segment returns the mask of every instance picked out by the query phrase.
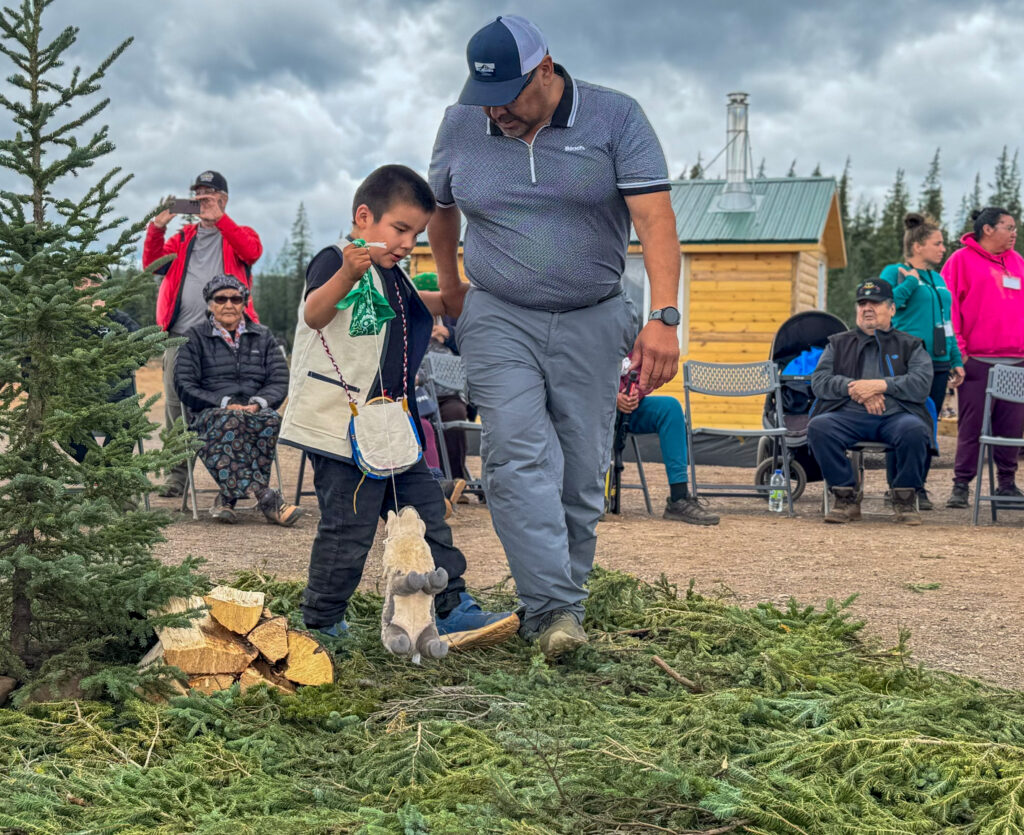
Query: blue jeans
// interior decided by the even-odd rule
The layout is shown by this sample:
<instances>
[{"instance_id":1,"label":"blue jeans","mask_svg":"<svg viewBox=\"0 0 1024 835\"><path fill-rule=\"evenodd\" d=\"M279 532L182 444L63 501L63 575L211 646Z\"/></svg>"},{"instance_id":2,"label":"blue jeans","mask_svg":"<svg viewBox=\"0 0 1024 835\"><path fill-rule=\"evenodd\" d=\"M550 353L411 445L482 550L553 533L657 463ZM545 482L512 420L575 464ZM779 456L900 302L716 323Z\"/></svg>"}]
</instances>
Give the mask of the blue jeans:
<instances>
[{"instance_id":1,"label":"blue jeans","mask_svg":"<svg viewBox=\"0 0 1024 835\"><path fill-rule=\"evenodd\" d=\"M892 483L893 488L919 488L923 486L931 438L931 428L919 417L903 411L885 415L872 415L865 411L850 409L840 409L812 417L807 426L808 443L829 487L851 487L856 485L856 475L845 451L860 441L884 443L894 448L895 472Z\"/></svg>"},{"instance_id":2,"label":"blue jeans","mask_svg":"<svg viewBox=\"0 0 1024 835\"><path fill-rule=\"evenodd\" d=\"M666 396L648 396L641 399L638 407L630 416L629 431L634 434L657 434L669 483L674 484L688 482L688 465L686 427L683 408L677 399Z\"/></svg>"}]
</instances>

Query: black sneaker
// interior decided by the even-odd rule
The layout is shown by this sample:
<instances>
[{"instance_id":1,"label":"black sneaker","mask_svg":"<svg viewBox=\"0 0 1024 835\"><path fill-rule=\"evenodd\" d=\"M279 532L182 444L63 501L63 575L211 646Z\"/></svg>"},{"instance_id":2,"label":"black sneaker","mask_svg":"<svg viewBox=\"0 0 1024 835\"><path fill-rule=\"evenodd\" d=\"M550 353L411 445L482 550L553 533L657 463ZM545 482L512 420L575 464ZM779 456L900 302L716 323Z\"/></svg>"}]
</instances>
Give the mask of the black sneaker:
<instances>
[{"instance_id":1,"label":"black sneaker","mask_svg":"<svg viewBox=\"0 0 1024 835\"><path fill-rule=\"evenodd\" d=\"M946 504L946 508L967 508L969 497L969 487L968 483L962 482L954 482L953 488Z\"/></svg>"},{"instance_id":2,"label":"black sneaker","mask_svg":"<svg viewBox=\"0 0 1024 835\"><path fill-rule=\"evenodd\" d=\"M663 514L663 518L703 526L711 526L719 524L720 518L703 507L696 498L690 496L674 501L666 499L666 508Z\"/></svg>"},{"instance_id":3,"label":"black sneaker","mask_svg":"<svg viewBox=\"0 0 1024 835\"><path fill-rule=\"evenodd\" d=\"M918 509L924 511L933 510L934 508L933 502L931 501L926 489L923 487L917 490Z\"/></svg>"},{"instance_id":4,"label":"black sneaker","mask_svg":"<svg viewBox=\"0 0 1024 835\"><path fill-rule=\"evenodd\" d=\"M1024 498L1024 494L1015 484L997 488L994 495L998 496L1012 498ZM1024 506L1024 503L1016 502L997 502L997 508L1005 509Z\"/></svg>"}]
</instances>

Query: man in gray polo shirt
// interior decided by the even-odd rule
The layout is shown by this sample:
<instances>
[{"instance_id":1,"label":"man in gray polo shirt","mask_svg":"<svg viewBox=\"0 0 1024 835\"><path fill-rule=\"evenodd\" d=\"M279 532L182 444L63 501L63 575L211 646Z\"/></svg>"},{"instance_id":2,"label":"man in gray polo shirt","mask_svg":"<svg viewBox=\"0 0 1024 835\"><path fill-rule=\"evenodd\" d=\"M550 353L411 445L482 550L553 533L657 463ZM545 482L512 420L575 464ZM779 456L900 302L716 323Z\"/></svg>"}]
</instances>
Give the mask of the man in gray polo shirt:
<instances>
[{"instance_id":1,"label":"man in gray polo shirt","mask_svg":"<svg viewBox=\"0 0 1024 835\"><path fill-rule=\"evenodd\" d=\"M621 358L631 350L642 388L654 389L669 381L678 370L677 308L680 255L664 154L640 106L629 96L573 78L550 58L543 34L530 21L512 15L500 17L473 35L467 50L470 76L456 104L447 109L436 139L429 176L439 207L427 228L446 311L459 317L457 336L466 364L471 396L482 417L484 474L488 504L524 606L522 634L554 657L587 641L582 625L586 582L593 565L598 518L603 508L603 478L608 466ZM651 284L652 317L633 343L634 313L620 290L631 221L637 232ZM462 214L466 217L464 252L468 289L458 276L458 248Z\"/></svg>"}]
</instances>

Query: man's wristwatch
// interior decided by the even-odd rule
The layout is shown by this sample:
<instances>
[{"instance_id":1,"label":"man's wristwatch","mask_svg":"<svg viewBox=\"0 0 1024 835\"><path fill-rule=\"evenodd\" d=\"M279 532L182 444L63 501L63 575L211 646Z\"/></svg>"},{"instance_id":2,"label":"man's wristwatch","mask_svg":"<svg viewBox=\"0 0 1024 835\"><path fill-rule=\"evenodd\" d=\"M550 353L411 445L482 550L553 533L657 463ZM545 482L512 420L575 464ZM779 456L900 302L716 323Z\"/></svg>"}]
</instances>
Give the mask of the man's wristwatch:
<instances>
[{"instance_id":1,"label":"man's wristwatch","mask_svg":"<svg viewBox=\"0 0 1024 835\"><path fill-rule=\"evenodd\" d=\"M660 321L666 325L672 327L678 326L681 320L680 314L677 308L670 306L651 311L649 319Z\"/></svg>"}]
</instances>

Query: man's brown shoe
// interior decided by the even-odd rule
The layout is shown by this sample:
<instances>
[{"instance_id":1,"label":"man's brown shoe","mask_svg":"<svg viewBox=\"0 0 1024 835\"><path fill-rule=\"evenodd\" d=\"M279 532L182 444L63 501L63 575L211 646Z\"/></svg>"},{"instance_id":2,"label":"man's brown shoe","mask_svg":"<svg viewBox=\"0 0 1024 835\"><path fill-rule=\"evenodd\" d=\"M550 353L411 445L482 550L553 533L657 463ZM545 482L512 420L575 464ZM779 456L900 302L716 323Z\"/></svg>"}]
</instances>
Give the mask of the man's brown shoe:
<instances>
[{"instance_id":1,"label":"man's brown shoe","mask_svg":"<svg viewBox=\"0 0 1024 835\"><path fill-rule=\"evenodd\" d=\"M892 492L894 515L894 521L899 524L913 526L922 525L922 520L917 505L917 489L912 488L893 488Z\"/></svg>"},{"instance_id":2,"label":"man's brown shoe","mask_svg":"<svg viewBox=\"0 0 1024 835\"><path fill-rule=\"evenodd\" d=\"M854 487L833 487L829 489L833 496L832 506L824 518L825 523L840 524L861 520L860 495Z\"/></svg>"},{"instance_id":3,"label":"man's brown shoe","mask_svg":"<svg viewBox=\"0 0 1024 835\"><path fill-rule=\"evenodd\" d=\"M549 658L554 658L571 652L589 641L581 625L573 615L564 611L554 615L538 637L538 643L544 655Z\"/></svg>"}]
</instances>

